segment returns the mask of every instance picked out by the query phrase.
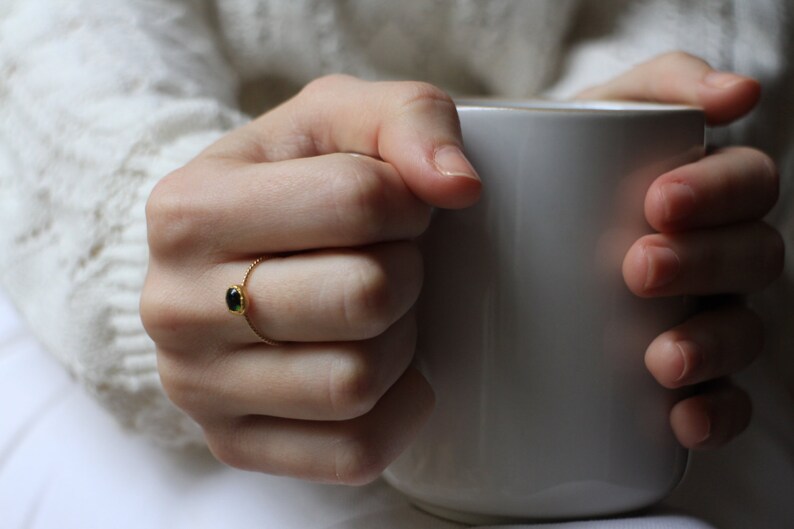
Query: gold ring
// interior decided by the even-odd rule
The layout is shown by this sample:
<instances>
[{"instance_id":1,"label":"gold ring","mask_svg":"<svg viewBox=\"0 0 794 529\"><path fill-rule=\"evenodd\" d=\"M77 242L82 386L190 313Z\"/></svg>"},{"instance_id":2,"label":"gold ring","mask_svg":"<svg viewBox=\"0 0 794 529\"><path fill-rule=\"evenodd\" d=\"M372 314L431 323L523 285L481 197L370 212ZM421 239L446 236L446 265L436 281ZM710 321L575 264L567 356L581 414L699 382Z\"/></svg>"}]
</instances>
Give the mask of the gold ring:
<instances>
[{"instance_id":1,"label":"gold ring","mask_svg":"<svg viewBox=\"0 0 794 529\"><path fill-rule=\"evenodd\" d=\"M256 329L248 314L248 310L250 307L250 300L246 292L246 283L253 269L259 264L269 258L269 256L262 256L255 260L248 268L241 284L234 284L227 289L225 297L227 308L232 314L244 316L246 321L253 332L261 341L269 345L274 346L281 345L281 342L276 341L266 337Z\"/></svg>"}]
</instances>

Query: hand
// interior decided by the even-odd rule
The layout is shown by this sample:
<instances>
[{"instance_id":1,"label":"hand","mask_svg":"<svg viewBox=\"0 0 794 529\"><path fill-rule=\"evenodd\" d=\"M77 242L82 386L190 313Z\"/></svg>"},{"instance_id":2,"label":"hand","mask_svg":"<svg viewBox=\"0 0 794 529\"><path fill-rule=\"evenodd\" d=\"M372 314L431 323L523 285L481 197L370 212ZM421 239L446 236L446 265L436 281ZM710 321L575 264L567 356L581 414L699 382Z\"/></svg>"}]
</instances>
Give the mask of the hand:
<instances>
[{"instance_id":1,"label":"hand","mask_svg":"<svg viewBox=\"0 0 794 529\"><path fill-rule=\"evenodd\" d=\"M640 238L629 250L623 264L623 276L630 290L642 297L693 295L742 294L763 288L782 272L784 247L781 235L761 220L778 200L778 176L773 161L764 153L743 146L719 149L697 162L680 167L657 178L645 197L645 216L657 233ZM689 448L702 448L722 445L746 428L752 412L747 394L729 383L726 377L746 367L763 349L763 330L758 316L744 305L735 301L701 313L656 338L646 350L646 365L658 382L669 389L691 385L700 386L696 395L678 402L671 411L671 426L680 443ZM577 97L589 99L617 99L689 104L702 107L710 125L727 124L748 113L758 102L761 87L755 80L725 72L718 72L696 57L678 52L658 57L601 86L584 91Z\"/></svg>"},{"instance_id":2,"label":"hand","mask_svg":"<svg viewBox=\"0 0 794 529\"><path fill-rule=\"evenodd\" d=\"M211 451L222 461L234 467L316 480L354 484L373 480L404 449L428 416L435 400L429 384L417 370L409 366L414 353L416 330L412 308L422 285L422 259L412 240L427 228L431 207L459 208L476 202L482 184L460 150L461 141L455 105L443 91L421 83L369 83L341 75L311 82L297 97L217 141L193 161L159 181L146 205L151 263L141 299L141 317L156 346L162 383L171 400L202 425ZM284 344L272 346L260 342L243 318L228 313L223 297L229 285L241 282L248 266L260 255L274 256L255 267L247 284L251 320L259 332Z\"/></svg>"}]
</instances>

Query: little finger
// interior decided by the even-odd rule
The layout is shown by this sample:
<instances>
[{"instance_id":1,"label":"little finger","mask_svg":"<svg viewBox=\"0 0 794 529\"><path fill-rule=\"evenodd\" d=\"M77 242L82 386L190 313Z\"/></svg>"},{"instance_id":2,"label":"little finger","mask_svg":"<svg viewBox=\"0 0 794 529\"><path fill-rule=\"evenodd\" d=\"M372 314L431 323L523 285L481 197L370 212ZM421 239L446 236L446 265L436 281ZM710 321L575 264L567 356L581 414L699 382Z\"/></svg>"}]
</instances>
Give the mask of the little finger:
<instances>
[{"instance_id":1,"label":"little finger","mask_svg":"<svg viewBox=\"0 0 794 529\"><path fill-rule=\"evenodd\" d=\"M434 404L433 390L423 376L415 368L409 368L369 413L348 421L307 421L261 416L250 416L234 421L205 425L205 434L211 451L220 461L237 468L324 482L360 485L374 480L406 447L426 421Z\"/></svg>"},{"instance_id":2,"label":"little finger","mask_svg":"<svg viewBox=\"0 0 794 529\"><path fill-rule=\"evenodd\" d=\"M690 449L709 448L723 445L747 428L752 414L752 404L746 392L729 383L725 382L706 389L699 395L682 400L673 407L670 414L671 426L676 437L683 446Z\"/></svg>"}]
</instances>

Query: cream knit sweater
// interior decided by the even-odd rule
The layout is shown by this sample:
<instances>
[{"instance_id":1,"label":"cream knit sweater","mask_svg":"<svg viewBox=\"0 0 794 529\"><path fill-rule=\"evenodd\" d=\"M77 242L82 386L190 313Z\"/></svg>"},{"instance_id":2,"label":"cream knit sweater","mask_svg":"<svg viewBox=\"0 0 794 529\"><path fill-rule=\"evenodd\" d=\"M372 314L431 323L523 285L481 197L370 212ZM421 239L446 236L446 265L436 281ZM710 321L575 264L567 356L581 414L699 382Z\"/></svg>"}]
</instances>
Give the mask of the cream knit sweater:
<instances>
[{"instance_id":1,"label":"cream knit sweater","mask_svg":"<svg viewBox=\"0 0 794 529\"><path fill-rule=\"evenodd\" d=\"M784 172L784 198L772 218L793 241L790 213L794 111L784 95L794 94L790 58L794 7L788 0L500 0L496 1L224 0L215 3L183 0L0 0L0 283L46 347L128 427L167 443L182 444L201 439L198 427L168 403L159 384L153 344L144 332L138 316L138 297L148 264L144 204L154 183L225 132L290 95L314 77L331 72L344 72L372 79L397 78L430 80L455 94L526 96L541 93L562 96L610 77L655 54L678 48L700 55L717 67L755 76L765 83L767 98L755 115L715 139L759 145L778 158ZM791 351L793 276L790 266L786 277L756 301L772 325L770 352Z\"/></svg>"}]
</instances>

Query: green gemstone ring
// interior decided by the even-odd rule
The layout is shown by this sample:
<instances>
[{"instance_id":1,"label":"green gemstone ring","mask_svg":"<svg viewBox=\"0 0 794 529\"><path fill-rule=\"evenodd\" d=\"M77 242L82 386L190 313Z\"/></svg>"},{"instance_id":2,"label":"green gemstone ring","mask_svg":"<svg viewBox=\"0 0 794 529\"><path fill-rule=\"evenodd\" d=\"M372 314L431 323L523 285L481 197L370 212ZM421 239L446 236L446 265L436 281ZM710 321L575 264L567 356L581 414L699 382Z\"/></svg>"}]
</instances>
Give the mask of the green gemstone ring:
<instances>
[{"instance_id":1,"label":"green gemstone ring","mask_svg":"<svg viewBox=\"0 0 794 529\"><path fill-rule=\"evenodd\" d=\"M250 304L249 299L246 294L245 286L250 275L254 268L260 263L269 258L264 256L255 260L248 268L241 284L236 284L229 287L226 292L225 300L228 311L236 315L242 315L255 335L263 342L269 345L277 346L282 343L268 338L258 331L251 320L248 311Z\"/></svg>"},{"instance_id":2,"label":"green gemstone ring","mask_svg":"<svg viewBox=\"0 0 794 529\"><path fill-rule=\"evenodd\" d=\"M226 291L226 302L228 310L233 313L243 315L247 308L246 297L242 285L233 285Z\"/></svg>"}]
</instances>

